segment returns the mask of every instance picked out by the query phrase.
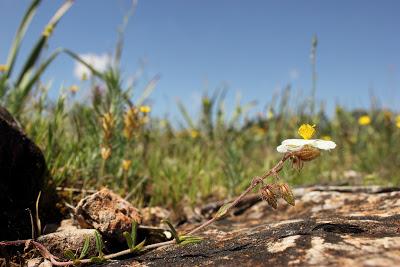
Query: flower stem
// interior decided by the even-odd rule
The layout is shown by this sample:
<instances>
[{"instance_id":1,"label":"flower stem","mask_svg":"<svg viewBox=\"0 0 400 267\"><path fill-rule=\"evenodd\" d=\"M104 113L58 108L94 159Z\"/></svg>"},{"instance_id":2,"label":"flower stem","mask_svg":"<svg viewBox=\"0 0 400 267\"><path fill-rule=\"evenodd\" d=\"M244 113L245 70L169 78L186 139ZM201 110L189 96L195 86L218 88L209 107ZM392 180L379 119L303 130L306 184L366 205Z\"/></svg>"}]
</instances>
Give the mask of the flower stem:
<instances>
[{"instance_id":1,"label":"flower stem","mask_svg":"<svg viewBox=\"0 0 400 267\"><path fill-rule=\"evenodd\" d=\"M288 159L293 156L293 153L286 153L280 161L272 168L259 177L254 177L251 183L248 188L244 191L229 205L224 213L225 214L231 210L250 192L261 183L263 183L263 180L272 175L275 175L282 170L284 162ZM58 258L49 252L46 247L36 241L32 240L18 240L16 241L8 241L0 242L0 246L21 245L30 242L37 248L43 257L51 261L54 266L69 266L77 263L73 261L57 261ZM187 233L186 235L191 235L197 232L211 224L220 218L220 216L216 215L211 219ZM175 244L176 243L175 239L170 241L162 242L145 246L140 250L142 251L156 248L169 245ZM133 250L127 249L111 254L105 255L104 258L105 260L127 255L132 253ZM81 263L90 263L92 259L83 259L78 261ZM102 170L100 171L104 171L104 166L105 161L103 159Z\"/></svg>"},{"instance_id":2,"label":"flower stem","mask_svg":"<svg viewBox=\"0 0 400 267\"><path fill-rule=\"evenodd\" d=\"M246 190L241 193L229 206L226 210L225 214L226 213L233 209L245 196L261 183L262 183L264 179L265 179L271 175L275 175L279 172L280 172L283 166L284 162L292 156L292 153L286 153L280 161L272 168L266 172L260 177L255 177L253 178L251 183ZM192 230L187 233L186 235L191 235L197 232L211 224L220 218L217 214L214 217Z\"/></svg>"}]
</instances>

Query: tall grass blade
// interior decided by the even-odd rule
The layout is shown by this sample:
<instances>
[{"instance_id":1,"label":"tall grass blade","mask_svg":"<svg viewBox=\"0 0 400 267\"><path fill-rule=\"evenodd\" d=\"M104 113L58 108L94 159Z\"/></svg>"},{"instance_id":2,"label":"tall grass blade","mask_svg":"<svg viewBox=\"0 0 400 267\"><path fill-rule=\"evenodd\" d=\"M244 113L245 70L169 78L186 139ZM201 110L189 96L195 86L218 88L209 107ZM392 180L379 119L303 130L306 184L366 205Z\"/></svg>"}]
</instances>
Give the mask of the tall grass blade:
<instances>
[{"instance_id":1,"label":"tall grass blade","mask_svg":"<svg viewBox=\"0 0 400 267\"><path fill-rule=\"evenodd\" d=\"M12 72L21 44L23 38L32 20L41 1L42 0L34 0L29 7L25 13L25 14L17 31L9 52L7 62L8 69L5 74L5 76L8 80Z\"/></svg>"},{"instance_id":2,"label":"tall grass blade","mask_svg":"<svg viewBox=\"0 0 400 267\"><path fill-rule=\"evenodd\" d=\"M17 79L16 86L18 87L23 79L25 74L32 68L39 58L42 51L50 35L44 34L43 33L32 50L21 71ZM46 27L50 27L53 29L55 28L59 21L68 10L69 10L73 3L73 0L67 0L57 11L54 15L49 22Z\"/></svg>"}]
</instances>

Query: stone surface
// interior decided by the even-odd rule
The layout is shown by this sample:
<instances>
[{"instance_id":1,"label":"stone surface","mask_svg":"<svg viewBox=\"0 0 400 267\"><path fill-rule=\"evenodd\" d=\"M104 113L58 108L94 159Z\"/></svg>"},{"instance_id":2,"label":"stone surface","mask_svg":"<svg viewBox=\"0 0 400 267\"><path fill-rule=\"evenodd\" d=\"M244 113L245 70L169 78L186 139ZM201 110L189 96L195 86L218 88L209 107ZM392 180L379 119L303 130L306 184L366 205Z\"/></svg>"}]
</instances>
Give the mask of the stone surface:
<instances>
[{"instance_id":1,"label":"stone surface","mask_svg":"<svg viewBox=\"0 0 400 267\"><path fill-rule=\"evenodd\" d=\"M171 216L171 212L161 207L155 206L157 207L149 207L143 208L141 209L141 213L143 217L142 219L142 223L143 225L154 226L159 226L162 224L162 220L170 217Z\"/></svg>"},{"instance_id":2,"label":"stone surface","mask_svg":"<svg viewBox=\"0 0 400 267\"><path fill-rule=\"evenodd\" d=\"M105 188L87 197L86 197L79 202L76 208L75 217L81 228L92 228L96 229L107 239L115 239L120 242L124 242L125 238L122 235L124 231L130 231L132 220L141 223L142 218L138 210L118 195L106 188Z\"/></svg>"},{"instance_id":3,"label":"stone surface","mask_svg":"<svg viewBox=\"0 0 400 267\"><path fill-rule=\"evenodd\" d=\"M265 266L397 266L400 262L400 189L395 188L361 187L317 187L295 190L297 197L295 208L279 201L278 210L274 210L265 203L257 201L250 197L252 205L236 210L236 216L231 216L222 220L211 226L201 234L206 238L202 243L183 246L170 246L151 251L131 259L107 263L108 266ZM184 228L193 228L192 224Z\"/></svg>"},{"instance_id":4,"label":"stone surface","mask_svg":"<svg viewBox=\"0 0 400 267\"><path fill-rule=\"evenodd\" d=\"M96 255L95 234L95 229L72 229L70 230L66 230L45 235L38 237L37 241L43 245L54 255L61 258L65 258L64 253L67 249L71 250L79 256L85 240L88 236L90 240L88 255Z\"/></svg>"},{"instance_id":5,"label":"stone surface","mask_svg":"<svg viewBox=\"0 0 400 267\"><path fill-rule=\"evenodd\" d=\"M23 132L17 123L5 108L0 107L0 209L0 240L10 240L30 238L32 235L30 219L28 209L35 215L35 203L40 190L42 193L40 207L40 217L43 225L49 221L56 220L56 214L55 205L56 201L51 200L55 198L55 190L51 190L51 186L48 185L48 173L44 157L41 151Z\"/></svg>"}]
</instances>

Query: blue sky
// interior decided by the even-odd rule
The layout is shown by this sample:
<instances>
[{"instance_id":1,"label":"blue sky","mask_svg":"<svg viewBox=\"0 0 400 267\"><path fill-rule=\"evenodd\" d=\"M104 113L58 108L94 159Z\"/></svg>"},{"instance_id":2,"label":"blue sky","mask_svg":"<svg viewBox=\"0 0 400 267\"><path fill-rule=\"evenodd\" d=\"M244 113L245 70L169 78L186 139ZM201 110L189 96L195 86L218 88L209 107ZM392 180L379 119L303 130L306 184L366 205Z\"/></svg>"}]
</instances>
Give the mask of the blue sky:
<instances>
[{"instance_id":1,"label":"blue sky","mask_svg":"<svg viewBox=\"0 0 400 267\"><path fill-rule=\"evenodd\" d=\"M131 18L126 32L122 66L126 78L135 73L143 59L146 63L142 84L158 72L162 77L152 97L153 111L159 115L168 113L173 117L177 116L175 101L178 97L194 112L199 103L199 98L206 89L210 92L225 83L229 88L227 105L233 105L236 93L241 92L243 102L258 100L256 111L261 111L274 93L291 82L295 96L301 94L305 96L310 93L311 83L310 50L313 34L318 35L317 68L318 75L317 92L318 99L326 101L330 108L338 102L348 107L370 107L370 89L380 98L383 106L399 110L400 94L400 1L363 1L347 0L325 1L203 0L139 1L135 15ZM116 31L130 5L129 0L76 0L75 4L62 20L51 39L49 48L64 47L83 54L88 53L105 54L113 51L117 35ZM29 4L29 0L0 0L0 62L5 62L10 43L24 11ZM87 86L73 76L74 62L66 56L60 56L45 74L45 79L53 79L52 94L56 94L62 84L66 86L77 83L83 87ZM44 0L26 37L20 58L24 58L28 50L62 1Z\"/></svg>"}]
</instances>

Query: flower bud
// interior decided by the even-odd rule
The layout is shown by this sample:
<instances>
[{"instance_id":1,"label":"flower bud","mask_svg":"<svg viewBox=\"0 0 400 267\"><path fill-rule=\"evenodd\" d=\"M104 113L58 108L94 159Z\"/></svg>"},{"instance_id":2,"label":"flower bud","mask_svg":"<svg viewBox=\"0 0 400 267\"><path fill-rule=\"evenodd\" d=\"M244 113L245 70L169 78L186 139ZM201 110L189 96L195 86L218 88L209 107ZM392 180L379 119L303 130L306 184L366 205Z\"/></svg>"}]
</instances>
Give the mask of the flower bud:
<instances>
[{"instance_id":1,"label":"flower bud","mask_svg":"<svg viewBox=\"0 0 400 267\"><path fill-rule=\"evenodd\" d=\"M277 198L271 187L267 185L267 186L262 187L260 191L261 196L263 200L267 201L268 204L275 209L277 209Z\"/></svg>"},{"instance_id":2,"label":"flower bud","mask_svg":"<svg viewBox=\"0 0 400 267\"><path fill-rule=\"evenodd\" d=\"M287 183L282 183L280 184L279 185L280 193L282 198L289 204L293 206L295 205L295 200L294 195L291 189Z\"/></svg>"},{"instance_id":3,"label":"flower bud","mask_svg":"<svg viewBox=\"0 0 400 267\"><path fill-rule=\"evenodd\" d=\"M132 164L132 161L130 160L125 160L125 158L122 162L122 168L124 171L128 171L130 168Z\"/></svg>"},{"instance_id":4,"label":"flower bud","mask_svg":"<svg viewBox=\"0 0 400 267\"><path fill-rule=\"evenodd\" d=\"M308 145L304 145L299 151L294 152L294 156L303 161L310 161L320 156L320 153L319 149L313 147Z\"/></svg>"},{"instance_id":5,"label":"flower bud","mask_svg":"<svg viewBox=\"0 0 400 267\"><path fill-rule=\"evenodd\" d=\"M103 160L107 160L111 155L111 149L108 147L102 147L101 150L101 155L103 159Z\"/></svg>"}]
</instances>

